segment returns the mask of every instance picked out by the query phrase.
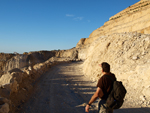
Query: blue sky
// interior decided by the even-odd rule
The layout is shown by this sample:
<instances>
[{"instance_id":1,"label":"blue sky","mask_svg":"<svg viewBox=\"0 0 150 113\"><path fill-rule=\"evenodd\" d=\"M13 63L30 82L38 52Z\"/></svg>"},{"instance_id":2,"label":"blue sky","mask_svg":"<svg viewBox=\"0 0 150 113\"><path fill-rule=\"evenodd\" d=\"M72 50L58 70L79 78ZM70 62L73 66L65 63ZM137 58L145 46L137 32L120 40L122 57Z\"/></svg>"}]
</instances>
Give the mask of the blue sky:
<instances>
[{"instance_id":1,"label":"blue sky","mask_svg":"<svg viewBox=\"0 0 150 113\"><path fill-rule=\"evenodd\" d=\"M70 49L76 46L76 45L81 38L86 38L96 29L102 26L105 22L109 20L110 17L139 1L140 0L0 0L0 52L9 53L17 52L20 53L33 51L48 50L57 50Z\"/></svg>"}]
</instances>

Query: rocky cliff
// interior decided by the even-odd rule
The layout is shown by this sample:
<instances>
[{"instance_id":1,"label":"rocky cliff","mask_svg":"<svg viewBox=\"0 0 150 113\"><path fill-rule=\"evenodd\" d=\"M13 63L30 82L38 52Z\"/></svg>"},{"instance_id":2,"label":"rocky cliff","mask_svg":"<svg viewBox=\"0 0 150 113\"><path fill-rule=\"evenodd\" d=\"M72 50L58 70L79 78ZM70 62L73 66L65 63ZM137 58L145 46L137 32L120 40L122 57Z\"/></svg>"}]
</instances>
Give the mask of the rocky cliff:
<instances>
[{"instance_id":1,"label":"rocky cliff","mask_svg":"<svg viewBox=\"0 0 150 113\"><path fill-rule=\"evenodd\" d=\"M56 52L57 51L39 51L37 52L33 52L21 54L7 54L1 53L1 57L0 68L1 73L0 75L1 75L8 72L9 71L15 68L19 68L22 69L20 68L26 67L30 65L34 65L34 64L43 62L54 56L55 56Z\"/></svg>"},{"instance_id":2,"label":"rocky cliff","mask_svg":"<svg viewBox=\"0 0 150 113\"><path fill-rule=\"evenodd\" d=\"M116 33L116 34L105 36L101 36L91 43L86 54L86 59L83 64L84 66L83 70L85 75L89 77L94 82L96 82L101 75L101 71L99 65L103 62L107 62L111 65L111 69L112 73L115 73L117 78L120 82L120 79L126 87L128 92L126 98L130 100L129 103L133 106L144 104L142 105L145 107L144 105L149 105L150 103L144 103L144 101L140 99L141 96L145 98L145 100L149 101L150 97L150 75L149 73L150 69L149 64L150 66L150 38L150 34L129 33ZM136 100L136 102L131 102L131 100Z\"/></svg>"},{"instance_id":3,"label":"rocky cliff","mask_svg":"<svg viewBox=\"0 0 150 113\"><path fill-rule=\"evenodd\" d=\"M95 30L90 34L89 38L85 39L86 40L82 43L85 45L86 45L93 42L93 41L101 36L115 33L130 32L135 32L147 34L150 34L150 4L150 0L140 0L139 2L135 3L135 4L130 6L122 11L111 17L110 17L109 21L105 22L104 25L99 28Z\"/></svg>"},{"instance_id":4,"label":"rocky cliff","mask_svg":"<svg viewBox=\"0 0 150 113\"><path fill-rule=\"evenodd\" d=\"M0 53L0 78L3 73L4 75L3 68L3 67L8 60L12 58L15 54L10 54Z\"/></svg>"},{"instance_id":5,"label":"rocky cliff","mask_svg":"<svg viewBox=\"0 0 150 113\"><path fill-rule=\"evenodd\" d=\"M66 58L70 58L75 59L73 58L78 58L78 53L76 49L77 48L71 48L73 49L65 50L61 50L45 51L38 51L32 52L21 54L7 54L1 53L0 56L1 59L0 64L0 76L15 68L19 68L19 69L30 66L31 65L35 65L35 64L44 62L50 58L53 57Z\"/></svg>"},{"instance_id":6,"label":"rocky cliff","mask_svg":"<svg viewBox=\"0 0 150 113\"><path fill-rule=\"evenodd\" d=\"M128 92L126 98L129 104L134 107L139 106L146 107L150 106L150 101L149 103L150 97L150 73L149 75L150 67L149 69L150 61L150 24L150 0L142 0L137 3L129 7L115 15L111 17L109 21L99 28L95 30L90 34L89 38L83 38L78 42L76 47L78 50L78 58L85 60L83 66L83 70L85 75L89 77L95 83L101 76L99 64L103 62L108 62L111 66L111 71L116 74L117 79L122 81L126 88Z\"/></svg>"}]
</instances>

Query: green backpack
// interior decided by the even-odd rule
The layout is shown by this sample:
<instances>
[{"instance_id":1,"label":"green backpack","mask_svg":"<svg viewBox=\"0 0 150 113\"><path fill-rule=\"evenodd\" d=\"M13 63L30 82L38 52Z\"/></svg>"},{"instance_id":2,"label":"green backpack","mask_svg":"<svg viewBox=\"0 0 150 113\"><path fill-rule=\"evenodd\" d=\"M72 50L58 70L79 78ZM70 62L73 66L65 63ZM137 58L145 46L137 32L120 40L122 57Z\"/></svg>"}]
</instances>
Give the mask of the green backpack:
<instances>
[{"instance_id":1,"label":"green backpack","mask_svg":"<svg viewBox=\"0 0 150 113\"><path fill-rule=\"evenodd\" d=\"M107 107L114 109L118 109L123 105L124 99L125 96L127 92L121 81L114 81L112 77L107 75L104 75L113 81L113 88L110 94L109 94L107 99L106 102Z\"/></svg>"}]
</instances>

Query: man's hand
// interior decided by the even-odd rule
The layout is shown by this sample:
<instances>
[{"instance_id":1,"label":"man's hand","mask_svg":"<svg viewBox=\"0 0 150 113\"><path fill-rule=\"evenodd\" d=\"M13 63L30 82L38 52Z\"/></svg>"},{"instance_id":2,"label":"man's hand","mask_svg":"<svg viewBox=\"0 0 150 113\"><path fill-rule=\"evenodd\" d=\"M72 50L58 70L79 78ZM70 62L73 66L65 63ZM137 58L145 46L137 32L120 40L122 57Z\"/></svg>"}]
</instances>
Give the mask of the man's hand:
<instances>
[{"instance_id":1,"label":"man's hand","mask_svg":"<svg viewBox=\"0 0 150 113\"><path fill-rule=\"evenodd\" d=\"M88 103L85 108L85 112L89 112L90 105L89 107Z\"/></svg>"},{"instance_id":2,"label":"man's hand","mask_svg":"<svg viewBox=\"0 0 150 113\"><path fill-rule=\"evenodd\" d=\"M104 94L103 93L100 87L97 87L97 89L93 96L91 98L88 105L86 105L85 110L85 112L89 112L90 105L99 97L100 93Z\"/></svg>"}]
</instances>

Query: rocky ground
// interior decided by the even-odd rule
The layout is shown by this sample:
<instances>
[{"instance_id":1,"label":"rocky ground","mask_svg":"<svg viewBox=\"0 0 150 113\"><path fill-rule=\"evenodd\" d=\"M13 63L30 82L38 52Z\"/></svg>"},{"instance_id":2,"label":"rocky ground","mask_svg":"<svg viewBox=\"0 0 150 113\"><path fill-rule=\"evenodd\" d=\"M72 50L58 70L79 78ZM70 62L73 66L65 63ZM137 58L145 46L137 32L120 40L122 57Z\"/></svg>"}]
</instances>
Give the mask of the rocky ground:
<instances>
[{"instance_id":1,"label":"rocky ground","mask_svg":"<svg viewBox=\"0 0 150 113\"><path fill-rule=\"evenodd\" d=\"M83 75L81 66L82 62L77 62L79 63L66 63L60 64L51 68L48 72L41 77L40 80L36 86L34 92L31 97L26 103L21 106L22 109L14 112L17 113L40 113L42 112L47 113L51 112L52 113L70 113L68 112L74 113L78 112L79 113L83 113L85 104L92 95L95 90L95 84L90 81L86 80L84 76ZM91 109L91 111L94 111L94 109ZM92 85L93 83L93 87Z\"/></svg>"},{"instance_id":2,"label":"rocky ground","mask_svg":"<svg viewBox=\"0 0 150 113\"><path fill-rule=\"evenodd\" d=\"M25 112L39 112L44 107L45 112L55 110L51 112L55 112L56 108L60 108L64 113L72 110L78 112L84 112L84 108L86 101L87 103L94 92L96 87L97 81L101 75L100 69L98 65L102 62L108 62L111 66L111 71L116 74L118 80L121 80L127 89L127 93L123 107L115 112L149 112L150 102L150 74L149 76L150 70L150 58L150 34L142 34L136 33L128 33L114 34L106 36L100 37L96 40L90 45L81 49L74 48L70 51L62 51L63 54L59 53L60 57L52 57L44 62L40 63L40 62L27 67L21 68L23 64L24 65L30 62L22 62L27 60L22 59L21 55L16 56L9 60L6 66L7 67L13 68L13 64L17 64L18 57L20 58L20 62L18 64L22 64L21 67L17 67L9 71L5 74L0 78L0 94L2 98L0 98L0 110L10 111L10 113L18 113L22 111ZM91 112L95 112L97 106L97 102L92 105ZM4 97L12 102L4 101ZM68 64L62 64L62 62L68 62ZM63 108L66 103L67 109ZM54 105L55 98L58 99ZM42 58L48 58L49 54L47 56ZM39 56L33 57L38 59ZM57 109L56 113L60 112ZM84 62L77 62L81 60ZM78 55L78 59L74 59L77 57ZM0 113L5 113L3 112L0 111ZM59 89L61 86L61 90ZM62 103L62 105L59 104ZM7 110L4 109L7 108Z\"/></svg>"},{"instance_id":3,"label":"rocky ground","mask_svg":"<svg viewBox=\"0 0 150 113\"><path fill-rule=\"evenodd\" d=\"M77 113L85 113L84 108L86 104L96 89L96 82L92 82L89 77L83 75L82 66L83 66L83 62L73 62L71 63L65 63L57 65L53 67L38 80L32 93L31 97L27 102L23 103L17 111L13 111L16 113L42 113L40 112L49 113ZM115 112L113 113L128 113L149 113L150 111L149 106L144 106L143 102L139 104L135 103L140 103L131 98L126 98L124 104L121 109L113 111ZM92 104L90 111L90 113L96 113L98 99L96 102ZM129 92L133 91L132 88L127 91ZM126 95L126 97L131 97L128 95ZM136 99L137 101L138 99L138 95Z\"/></svg>"}]
</instances>

